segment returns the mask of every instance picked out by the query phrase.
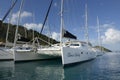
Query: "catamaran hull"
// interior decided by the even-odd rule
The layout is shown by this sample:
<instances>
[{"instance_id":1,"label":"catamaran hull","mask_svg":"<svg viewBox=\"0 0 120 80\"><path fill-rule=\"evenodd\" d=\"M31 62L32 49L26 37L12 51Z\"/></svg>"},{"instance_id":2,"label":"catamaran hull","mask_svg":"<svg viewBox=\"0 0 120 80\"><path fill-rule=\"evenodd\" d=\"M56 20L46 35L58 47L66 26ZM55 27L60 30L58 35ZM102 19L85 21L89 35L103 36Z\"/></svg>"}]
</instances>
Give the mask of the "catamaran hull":
<instances>
[{"instance_id":1,"label":"catamaran hull","mask_svg":"<svg viewBox=\"0 0 120 80\"><path fill-rule=\"evenodd\" d=\"M23 53L19 52L15 52L15 62L22 61L28 61L39 60L52 59L54 57L52 56L43 54L39 54L34 52L21 52Z\"/></svg>"},{"instance_id":2,"label":"catamaran hull","mask_svg":"<svg viewBox=\"0 0 120 80\"><path fill-rule=\"evenodd\" d=\"M11 53L8 51L4 49L0 49L0 61L2 61L6 60L4 61L9 60L13 60L14 59L13 54L14 53Z\"/></svg>"},{"instance_id":3,"label":"catamaran hull","mask_svg":"<svg viewBox=\"0 0 120 80\"><path fill-rule=\"evenodd\" d=\"M80 62L86 61L96 58L96 53L92 51L89 51L89 52L86 50L87 51L83 50L82 50L78 48L77 48L63 47L61 51L62 55L62 62L63 66L67 64L70 64Z\"/></svg>"},{"instance_id":4,"label":"catamaran hull","mask_svg":"<svg viewBox=\"0 0 120 80\"><path fill-rule=\"evenodd\" d=\"M53 56L54 58L57 57L61 57L61 50L59 49L40 49L36 52L39 54L43 54Z\"/></svg>"}]
</instances>

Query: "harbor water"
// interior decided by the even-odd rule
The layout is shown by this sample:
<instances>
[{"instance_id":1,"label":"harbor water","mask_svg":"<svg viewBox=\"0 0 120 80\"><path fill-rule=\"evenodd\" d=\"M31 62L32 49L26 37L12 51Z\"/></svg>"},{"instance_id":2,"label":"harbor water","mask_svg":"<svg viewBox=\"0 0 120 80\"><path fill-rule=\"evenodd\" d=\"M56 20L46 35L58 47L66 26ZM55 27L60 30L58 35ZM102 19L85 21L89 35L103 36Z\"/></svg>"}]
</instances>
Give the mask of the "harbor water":
<instances>
[{"instance_id":1,"label":"harbor water","mask_svg":"<svg viewBox=\"0 0 120 80\"><path fill-rule=\"evenodd\" d=\"M0 64L0 80L120 80L120 53L108 53L101 56L99 56L95 59L87 62L75 64L68 66L63 68L61 60L62 59L52 60L39 61L25 62L15 63L15 65L13 61L1 61Z\"/></svg>"}]
</instances>

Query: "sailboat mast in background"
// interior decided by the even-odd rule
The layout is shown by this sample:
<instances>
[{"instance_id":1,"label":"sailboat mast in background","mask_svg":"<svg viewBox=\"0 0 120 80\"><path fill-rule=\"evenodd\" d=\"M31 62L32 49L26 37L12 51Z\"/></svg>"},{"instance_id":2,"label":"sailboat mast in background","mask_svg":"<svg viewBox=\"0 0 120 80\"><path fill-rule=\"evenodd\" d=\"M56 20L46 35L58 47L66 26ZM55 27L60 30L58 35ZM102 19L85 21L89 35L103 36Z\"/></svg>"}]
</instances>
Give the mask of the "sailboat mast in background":
<instances>
[{"instance_id":1,"label":"sailboat mast in background","mask_svg":"<svg viewBox=\"0 0 120 80\"><path fill-rule=\"evenodd\" d=\"M99 19L97 15L97 20L98 32L98 42L101 52L102 50L102 45L100 35L100 28Z\"/></svg>"},{"instance_id":2,"label":"sailboat mast in background","mask_svg":"<svg viewBox=\"0 0 120 80\"><path fill-rule=\"evenodd\" d=\"M11 21L12 15L12 8L9 13L8 25L7 30L6 37L5 48L7 48L8 40L9 29ZM12 0L12 3L11 8L12 6L15 7L12 5L15 5L17 0L15 1ZM3 17L3 19L4 19L4 18Z\"/></svg>"},{"instance_id":3,"label":"sailboat mast in background","mask_svg":"<svg viewBox=\"0 0 120 80\"><path fill-rule=\"evenodd\" d=\"M87 13L88 15L87 10L87 4L85 4L85 32L86 42L89 43L89 39L88 32L88 17Z\"/></svg>"}]
</instances>

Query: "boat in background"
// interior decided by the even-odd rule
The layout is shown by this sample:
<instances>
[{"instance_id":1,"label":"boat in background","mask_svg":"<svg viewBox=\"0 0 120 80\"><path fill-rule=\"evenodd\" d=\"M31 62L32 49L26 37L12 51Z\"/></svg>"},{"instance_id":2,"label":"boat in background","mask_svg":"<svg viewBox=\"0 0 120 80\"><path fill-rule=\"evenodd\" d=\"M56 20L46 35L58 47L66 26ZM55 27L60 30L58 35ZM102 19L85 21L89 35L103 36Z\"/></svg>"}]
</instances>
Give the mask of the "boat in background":
<instances>
[{"instance_id":1,"label":"boat in background","mask_svg":"<svg viewBox=\"0 0 120 80\"><path fill-rule=\"evenodd\" d=\"M14 60L14 56L13 58L14 54L10 52L9 53L9 49L4 48L0 48L0 61L9 60Z\"/></svg>"},{"instance_id":2,"label":"boat in background","mask_svg":"<svg viewBox=\"0 0 120 80\"><path fill-rule=\"evenodd\" d=\"M3 61L6 60L13 60L14 58L14 54L10 52L8 48L6 47L8 35L9 31L10 19L9 20L6 36L6 39L5 48L4 45L0 48L0 61L3 60ZM11 12L17 2L17 0L13 1L15 2L12 2L12 4L4 16L0 22L0 27L3 26L3 23L5 19L6 19L9 14L10 14L10 18L11 16Z\"/></svg>"},{"instance_id":3,"label":"boat in background","mask_svg":"<svg viewBox=\"0 0 120 80\"><path fill-rule=\"evenodd\" d=\"M29 40L28 40L24 37L23 37L19 34L18 36L18 27L20 20L21 15L21 11L23 4L24 0L21 1L20 9L19 12L20 10L18 17L17 26L15 34L14 44L13 49L12 47L10 51L14 53L14 60L15 62L22 61L27 61L36 60L51 59L53 58L53 56L44 54L38 54L37 51L37 47L35 45L29 44L31 45L27 44ZM20 41L18 42L23 42L24 39L25 41L26 42L20 45L22 46L17 46L17 42ZM50 4L49 8L49 10L52 3L53 0L52 0ZM35 40L37 39L35 38L34 38Z\"/></svg>"},{"instance_id":4,"label":"boat in background","mask_svg":"<svg viewBox=\"0 0 120 80\"><path fill-rule=\"evenodd\" d=\"M40 54L37 53L37 49L34 48L30 45L24 44L26 45L20 46L16 46L15 48L11 48L9 51L14 54L14 61L17 62L23 61L27 61L40 60L49 59L54 58L50 55Z\"/></svg>"}]
</instances>

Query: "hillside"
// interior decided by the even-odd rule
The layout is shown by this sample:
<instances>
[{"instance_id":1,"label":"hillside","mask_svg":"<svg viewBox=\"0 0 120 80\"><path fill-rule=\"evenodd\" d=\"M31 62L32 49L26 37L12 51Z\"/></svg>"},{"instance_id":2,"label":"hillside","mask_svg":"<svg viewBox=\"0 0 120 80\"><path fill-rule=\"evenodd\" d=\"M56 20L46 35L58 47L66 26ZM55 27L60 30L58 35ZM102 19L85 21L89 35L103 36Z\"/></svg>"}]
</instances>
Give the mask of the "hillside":
<instances>
[{"instance_id":1,"label":"hillside","mask_svg":"<svg viewBox=\"0 0 120 80\"><path fill-rule=\"evenodd\" d=\"M95 46L95 48L100 49L101 49L106 52L112 52L112 51L108 49L101 46Z\"/></svg>"},{"instance_id":2,"label":"hillside","mask_svg":"<svg viewBox=\"0 0 120 80\"><path fill-rule=\"evenodd\" d=\"M8 27L8 23L2 23L0 20L0 42L5 42L7 29ZM27 38L30 40L34 39L33 38L33 30L26 30L28 29L22 26L19 26L18 32L21 36L22 34L22 37L25 37L25 29L27 33ZM15 32L16 28L16 25L14 25L10 24L9 33L8 37L8 41L13 43L14 41ZM40 34L36 31L34 31L34 35L35 37L39 37L44 40L47 41L48 41L48 37L46 35ZM50 43L54 44L58 42L57 41L51 38L50 39ZM46 45L48 44L40 40L39 41L41 45Z\"/></svg>"}]
</instances>

